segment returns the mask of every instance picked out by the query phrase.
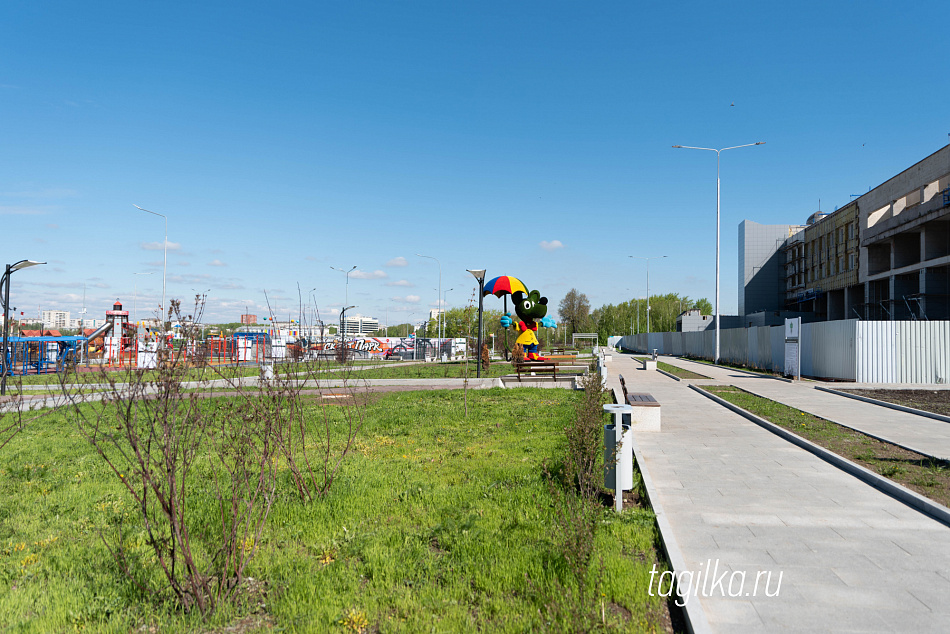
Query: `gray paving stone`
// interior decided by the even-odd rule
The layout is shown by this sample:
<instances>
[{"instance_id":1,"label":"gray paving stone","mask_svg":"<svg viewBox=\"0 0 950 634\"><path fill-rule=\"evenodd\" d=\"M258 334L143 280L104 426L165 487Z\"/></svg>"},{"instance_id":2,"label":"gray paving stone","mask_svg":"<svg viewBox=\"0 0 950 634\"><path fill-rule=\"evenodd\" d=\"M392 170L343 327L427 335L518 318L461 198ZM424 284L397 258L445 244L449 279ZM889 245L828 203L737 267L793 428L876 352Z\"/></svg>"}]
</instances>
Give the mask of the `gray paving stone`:
<instances>
[{"instance_id":1,"label":"gray paving stone","mask_svg":"<svg viewBox=\"0 0 950 634\"><path fill-rule=\"evenodd\" d=\"M950 529L910 508L779 437L658 373L634 373L623 366L630 358L615 354L610 376L633 375L629 389L652 393L662 405L663 432L634 434L646 470L653 474L659 499L688 569L696 570L708 560L718 560L723 569L782 573L783 580L779 597L705 597L701 603L713 631L907 631L907 625L922 631L939 631L950 622L950 601L940 602L940 596L950 596ZM915 584L914 574L927 573L928 584ZM751 382L738 372L727 372L730 377ZM788 384L767 379L755 379L760 383ZM750 617L750 605L759 619ZM663 486L663 478L676 484Z\"/></svg>"}]
</instances>

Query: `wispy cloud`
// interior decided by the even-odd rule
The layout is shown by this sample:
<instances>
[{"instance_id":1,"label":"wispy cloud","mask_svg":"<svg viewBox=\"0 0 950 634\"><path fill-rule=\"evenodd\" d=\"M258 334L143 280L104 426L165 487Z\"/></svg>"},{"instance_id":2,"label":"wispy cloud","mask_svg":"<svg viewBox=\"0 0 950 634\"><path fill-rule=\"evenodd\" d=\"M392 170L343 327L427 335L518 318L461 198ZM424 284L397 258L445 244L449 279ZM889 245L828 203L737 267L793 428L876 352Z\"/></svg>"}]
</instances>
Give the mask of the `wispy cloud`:
<instances>
[{"instance_id":1,"label":"wispy cloud","mask_svg":"<svg viewBox=\"0 0 950 634\"><path fill-rule=\"evenodd\" d=\"M65 188L47 188L43 189L14 191L0 192L0 196L4 197L15 198L74 198L80 194L77 190Z\"/></svg>"},{"instance_id":2,"label":"wispy cloud","mask_svg":"<svg viewBox=\"0 0 950 634\"><path fill-rule=\"evenodd\" d=\"M227 266L225 263L218 259L216 259L208 263L208 266L222 267Z\"/></svg>"},{"instance_id":3,"label":"wispy cloud","mask_svg":"<svg viewBox=\"0 0 950 634\"><path fill-rule=\"evenodd\" d=\"M404 297L398 296L391 297L392 301L399 303L418 303L421 298L417 295L408 295Z\"/></svg>"},{"instance_id":4,"label":"wispy cloud","mask_svg":"<svg viewBox=\"0 0 950 634\"><path fill-rule=\"evenodd\" d=\"M373 272L357 270L350 274L353 278L358 279L384 279L388 277L388 274L381 270L371 271Z\"/></svg>"},{"instance_id":5,"label":"wispy cloud","mask_svg":"<svg viewBox=\"0 0 950 634\"><path fill-rule=\"evenodd\" d=\"M395 287L414 287L415 285L408 281L404 279L396 281L391 281L386 283L386 286Z\"/></svg>"},{"instance_id":6,"label":"wispy cloud","mask_svg":"<svg viewBox=\"0 0 950 634\"><path fill-rule=\"evenodd\" d=\"M547 251L554 251L563 248L564 246L561 241L557 240L551 241L541 241L540 244L541 248Z\"/></svg>"},{"instance_id":7,"label":"wispy cloud","mask_svg":"<svg viewBox=\"0 0 950 634\"><path fill-rule=\"evenodd\" d=\"M0 205L0 215L44 215L48 213L48 209L41 207L20 206L14 205Z\"/></svg>"},{"instance_id":8,"label":"wispy cloud","mask_svg":"<svg viewBox=\"0 0 950 634\"><path fill-rule=\"evenodd\" d=\"M157 242L144 242L139 244L143 250L154 251L159 251L163 250L163 243ZM165 246L167 246L167 250L172 251L181 251L181 244L165 240Z\"/></svg>"},{"instance_id":9,"label":"wispy cloud","mask_svg":"<svg viewBox=\"0 0 950 634\"><path fill-rule=\"evenodd\" d=\"M408 262L405 257L400 256L392 259L387 262L385 266L392 267L403 267L408 266Z\"/></svg>"}]
</instances>

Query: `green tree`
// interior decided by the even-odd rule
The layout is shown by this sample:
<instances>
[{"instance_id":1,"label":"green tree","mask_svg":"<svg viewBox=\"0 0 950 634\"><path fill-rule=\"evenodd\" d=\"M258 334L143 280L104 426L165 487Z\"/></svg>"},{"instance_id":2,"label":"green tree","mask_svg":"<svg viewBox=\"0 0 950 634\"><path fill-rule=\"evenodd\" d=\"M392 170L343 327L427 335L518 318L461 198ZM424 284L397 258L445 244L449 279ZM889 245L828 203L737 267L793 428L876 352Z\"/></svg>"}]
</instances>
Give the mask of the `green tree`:
<instances>
[{"instance_id":1,"label":"green tree","mask_svg":"<svg viewBox=\"0 0 950 634\"><path fill-rule=\"evenodd\" d=\"M713 307L707 298L702 298L696 302L693 308L700 310L702 315L712 315L713 311Z\"/></svg>"},{"instance_id":2,"label":"green tree","mask_svg":"<svg viewBox=\"0 0 950 634\"><path fill-rule=\"evenodd\" d=\"M588 322L590 315L590 304L586 295L572 288L561 301L558 306L558 312L561 319L565 322L570 325L570 333L580 332L584 332L579 328L583 328Z\"/></svg>"}]
</instances>

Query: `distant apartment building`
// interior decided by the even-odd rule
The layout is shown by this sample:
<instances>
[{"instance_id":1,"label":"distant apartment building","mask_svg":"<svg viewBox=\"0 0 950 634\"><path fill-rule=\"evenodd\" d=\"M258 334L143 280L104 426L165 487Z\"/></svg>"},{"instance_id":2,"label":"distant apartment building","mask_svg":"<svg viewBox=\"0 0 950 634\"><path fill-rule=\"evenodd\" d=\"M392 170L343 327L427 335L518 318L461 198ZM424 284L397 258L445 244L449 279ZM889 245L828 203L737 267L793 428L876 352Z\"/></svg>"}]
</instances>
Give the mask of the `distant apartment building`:
<instances>
[{"instance_id":1,"label":"distant apartment building","mask_svg":"<svg viewBox=\"0 0 950 634\"><path fill-rule=\"evenodd\" d=\"M807 314L817 321L856 318L864 320L950 320L950 144L832 213L815 212L804 227L797 227L779 246L778 239L784 225L761 225L747 220L740 224L739 272L740 315L779 309ZM773 276L768 268L779 254L783 272L775 287L784 297L776 306L769 284Z\"/></svg>"},{"instance_id":2,"label":"distant apartment building","mask_svg":"<svg viewBox=\"0 0 950 634\"><path fill-rule=\"evenodd\" d=\"M246 325L253 324L257 324L257 316L252 314L242 314L240 317L240 323Z\"/></svg>"},{"instance_id":3,"label":"distant apartment building","mask_svg":"<svg viewBox=\"0 0 950 634\"><path fill-rule=\"evenodd\" d=\"M375 333L379 328L379 324L378 319L364 316L357 314L358 315L345 317L342 323L343 334L348 335L367 335Z\"/></svg>"},{"instance_id":4,"label":"distant apartment building","mask_svg":"<svg viewBox=\"0 0 950 634\"><path fill-rule=\"evenodd\" d=\"M61 329L72 328L69 311L51 310L45 310L41 312L41 319L44 329Z\"/></svg>"}]
</instances>

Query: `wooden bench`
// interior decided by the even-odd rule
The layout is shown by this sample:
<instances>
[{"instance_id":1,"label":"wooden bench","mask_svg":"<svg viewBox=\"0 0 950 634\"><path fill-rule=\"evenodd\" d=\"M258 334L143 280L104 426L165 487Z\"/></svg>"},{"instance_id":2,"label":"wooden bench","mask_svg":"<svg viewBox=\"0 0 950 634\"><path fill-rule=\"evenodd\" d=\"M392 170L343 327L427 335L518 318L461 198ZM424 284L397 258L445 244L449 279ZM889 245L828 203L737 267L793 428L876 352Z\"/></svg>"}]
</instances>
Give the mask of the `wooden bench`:
<instances>
[{"instance_id":1,"label":"wooden bench","mask_svg":"<svg viewBox=\"0 0 950 634\"><path fill-rule=\"evenodd\" d=\"M549 361L552 361L566 363L574 363L576 360L576 355L568 354L559 354L554 353L545 355Z\"/></svg>"},{"instance_id":2,"label":"wooden bench","mask_svg":"<svg viewBox=\"0 0 950 634\"><path fill-rule=\"evenodd\" d=\"M546 361L544 362L530 361L521 362L513 361L512 364L518 376L518 380L521 381L521 375L524 374L529 376L533 374L551 374L556 379L559 362L555 361Z\"/></svg>"},{"instance_id":3,"label":"wooden bench","mask_svg":"<svg viewBox=\"0 0 950 634\"><path fill-rule=\"evenodd\" d=\"M647 393L636 393L628 392L623 375L618 375L623 394L625 403L633 407L633 413L631 417L631 425L636 425L635 430L640 431L661 431L661 405L653 396Z\"/></svg>"}]
</instances>

